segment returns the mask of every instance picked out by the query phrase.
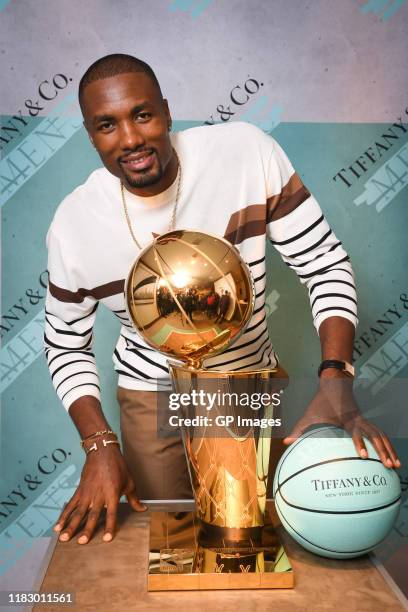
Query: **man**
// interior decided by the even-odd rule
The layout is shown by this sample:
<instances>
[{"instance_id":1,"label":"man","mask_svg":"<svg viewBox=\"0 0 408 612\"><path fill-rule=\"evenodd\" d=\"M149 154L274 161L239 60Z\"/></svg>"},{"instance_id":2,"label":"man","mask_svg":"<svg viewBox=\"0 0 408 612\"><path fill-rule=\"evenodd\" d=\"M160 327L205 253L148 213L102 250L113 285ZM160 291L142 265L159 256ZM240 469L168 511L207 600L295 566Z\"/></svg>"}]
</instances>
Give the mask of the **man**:
<instances>
[{"instance_id":1,"label":"man","mask_svg":"<svg viewBox=\"0 0 408 612\"><path fill-rule=\"evenodd\" d=\"M50 280L47 297L45 347L49 368L57 392L78 430L87 456L78 489L62 513L55 528L63 541L69 540L81 526L78 543L86 543L91 538L101 511L106 507L105 542L114 538L117 504L123 493L136 512L147 509L138 498L192 497L181 442L156 438L156 390L169 383L165 357L150 349L134 331L127 316L123 298L124 280L139 251L157 235L174 228L198 229L223 236L237 247L254 274L256 296L254 314L245 332L233 346L205 363L210 368L237 370L274 366L278 362L268 336L264 306L265 292L265 244L268 237L309 290L314 323L319 332L323 360L335 360L321 371L321 386L325 381L344 382L348 376L342 371L351 360L356 314L356 302L352 270L345 251L330 229L318 205L302 183L279 145L256 127L243 123L200 127L171 135L171 114L150 66L129 55L110 55L96 61L80 81L79 98L85 127L105 167L97 170L60 204L47 236ZM119 377L118 399L120 404L124 459L115 433L111 431L100 404L99 382L91 346L93 325L99 301L112 310L123 325L113 358ZM346 409L339 393L334 393L333 410L324 418L349 429L361 457L366 455L362 434L371 439L386 467L400 466L396 454L386 435L362 419L349 391ZM321 421L325 394L321 388L286 443L291 443L309 424Z\"/></svg>"},{"instance_id":2,"label":"man","mask_svg":"<svg viewBox=\"0 0 408 612\"><path fill-rule=\"evenodd\" d=\"M219 312L217 317L215 321L217 324L217 322L222 323L224 320L229 307L230 301L229 291L225 290L221 296L219 304Z\"/></svg>"}]
</instances>

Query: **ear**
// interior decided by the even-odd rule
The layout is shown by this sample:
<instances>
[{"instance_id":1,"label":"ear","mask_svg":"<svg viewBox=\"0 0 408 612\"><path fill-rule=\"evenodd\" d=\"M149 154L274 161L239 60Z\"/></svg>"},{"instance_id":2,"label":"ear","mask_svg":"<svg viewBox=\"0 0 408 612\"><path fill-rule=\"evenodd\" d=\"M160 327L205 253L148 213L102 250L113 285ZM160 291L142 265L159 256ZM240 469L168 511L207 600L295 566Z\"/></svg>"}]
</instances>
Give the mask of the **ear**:
<instances>
[{"instance_id":1,"label":"ear","mask_svg":"<svg viewBox=\"0 0 408 612\"><path fill-rule=\"evenodd\" d=\"M169 132L170 131L172 124L172 120L171 115L170 113L167 99L163 99L163 104L164 112L166 117L168 128Z\"/></svg>"}]
</instances>

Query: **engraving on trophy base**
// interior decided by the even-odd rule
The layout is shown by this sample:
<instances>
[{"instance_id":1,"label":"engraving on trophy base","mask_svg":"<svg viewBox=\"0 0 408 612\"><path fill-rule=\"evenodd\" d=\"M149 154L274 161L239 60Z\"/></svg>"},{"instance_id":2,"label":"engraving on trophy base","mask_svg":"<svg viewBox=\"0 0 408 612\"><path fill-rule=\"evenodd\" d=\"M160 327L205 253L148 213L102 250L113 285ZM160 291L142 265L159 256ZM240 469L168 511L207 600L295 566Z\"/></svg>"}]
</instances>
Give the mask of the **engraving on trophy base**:
<instances>
[{"instance_id":1,"label":"engraving on trophy base","mask_svg":"<svg viewBox=\"0 0 408 612\"><path fill-rule=\"evenodd\" d=\"M264 527L236 529L218 527L206 524L198 519L194 512L153 512L151 516L148 585L149 591L224 589L255 589L294 588L294 578L291 564L267 513Z\"/></svg>"}]
</instances>

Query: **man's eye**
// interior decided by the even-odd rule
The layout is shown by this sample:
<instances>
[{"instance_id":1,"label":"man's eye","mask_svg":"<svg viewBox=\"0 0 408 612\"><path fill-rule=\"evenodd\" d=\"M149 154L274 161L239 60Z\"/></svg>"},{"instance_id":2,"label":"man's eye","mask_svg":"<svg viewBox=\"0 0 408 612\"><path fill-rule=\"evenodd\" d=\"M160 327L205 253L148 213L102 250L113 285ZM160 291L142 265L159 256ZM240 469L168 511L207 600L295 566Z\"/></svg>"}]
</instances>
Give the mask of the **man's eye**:
<instances>
[{"instance_id":1,"label":"man's eye","mask_svg":"<svg viewBox=\"0 0 408 612\"><path fill-rule=\"evenodd\" d=\"M99 123L98 130L104 132L111 130L113 126L113 123L107 121L100 124Z\"/></svg>"},{"instance_id":2,"label":"man's eye","mask_svg":"<svg viewBox=\"0 0 408 612\"><path fill-rule=\"evenodd\" d=\"M149 120L151 117L151 113L147 112L141 112L136 115L136 119L138 120L145 121Z\"/></svg>"}]
</instances>

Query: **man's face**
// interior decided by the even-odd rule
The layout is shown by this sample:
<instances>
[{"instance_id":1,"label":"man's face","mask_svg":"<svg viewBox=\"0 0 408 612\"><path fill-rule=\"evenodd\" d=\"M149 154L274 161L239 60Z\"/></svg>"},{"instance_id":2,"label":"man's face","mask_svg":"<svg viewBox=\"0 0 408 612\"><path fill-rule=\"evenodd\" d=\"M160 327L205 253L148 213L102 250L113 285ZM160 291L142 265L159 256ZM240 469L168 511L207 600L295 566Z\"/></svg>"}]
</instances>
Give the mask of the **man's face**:
<instances>
[{"instance_id":1,"label":"man's face","mask_svg":"<svg viewBox=\"0 0 408 612\"><path fill-rule=\"evenodd\" d=\"M171 119L167 103L161 96L150 77L144 73L125 73L90 83L84 90L82 100L82 109L85 127L105 166L113 175L121 179L129 190L139 195L146 196L154 195L168 188L175 178L177 163L174 158L169 133Z\"/></svg>"}]
</instances>

